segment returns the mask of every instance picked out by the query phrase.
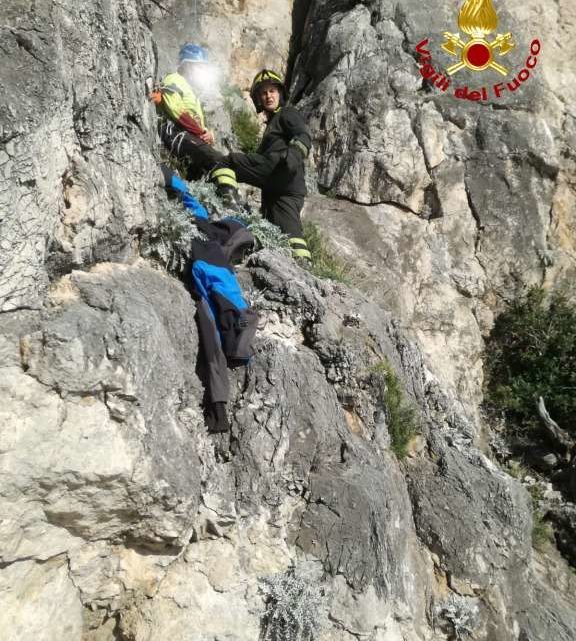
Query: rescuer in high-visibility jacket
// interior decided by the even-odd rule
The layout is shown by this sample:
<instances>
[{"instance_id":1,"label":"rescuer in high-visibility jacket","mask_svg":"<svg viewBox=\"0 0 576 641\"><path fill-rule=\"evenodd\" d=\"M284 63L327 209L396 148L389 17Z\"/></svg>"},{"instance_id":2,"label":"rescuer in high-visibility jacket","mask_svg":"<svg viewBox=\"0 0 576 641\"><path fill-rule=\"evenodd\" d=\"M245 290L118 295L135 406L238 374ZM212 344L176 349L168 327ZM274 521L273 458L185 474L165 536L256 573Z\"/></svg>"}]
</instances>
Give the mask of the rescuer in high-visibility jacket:
<instances>
[{"instance_id":1,"label":"rescuer in high-visibility jacket","mask_svg":"<svg viewBox=\"0 0 576 641\"><path fill-rule=\"evenodd\" d=\"M214 148L214 134L206 128L205 118L201 104L191 86L194 82L195 74L208 64L207 51L199 45L188 43L181 48L179 55L179 64L176 72L168 74L163 80L159 88L152 92L151 98L156 105L159 121L159 134L163 143L175 157L188 162L188 179L198 179L206 172L210 171L210 179L217 185L217 191L227 204L239 206L238 186L234 170L223 164L225 156Z\"/></svg>"},{"instance_id":2,"label":"rescuer in high-visibility jacket","mask_svg":"<svg viewBox=\"0 0 576 641\"><path fill-rule=\"evenodd\" d=\"M255 75L250 94L258 113L265 111L267 126L260 144L255 153L231 153L226 159L227 166L234 170L238 181L247 183L260 188L262 192L262 212L265 218L275 224L288 235L293 256L304 261L311 261L311 256L304 238L300 214L304 204L306 193L304 162L310 152L312 141L309 130L300 112L292 106L285 105L286 95L284 81L278 73L265 69Z\"/></svg>"}]
</instances>

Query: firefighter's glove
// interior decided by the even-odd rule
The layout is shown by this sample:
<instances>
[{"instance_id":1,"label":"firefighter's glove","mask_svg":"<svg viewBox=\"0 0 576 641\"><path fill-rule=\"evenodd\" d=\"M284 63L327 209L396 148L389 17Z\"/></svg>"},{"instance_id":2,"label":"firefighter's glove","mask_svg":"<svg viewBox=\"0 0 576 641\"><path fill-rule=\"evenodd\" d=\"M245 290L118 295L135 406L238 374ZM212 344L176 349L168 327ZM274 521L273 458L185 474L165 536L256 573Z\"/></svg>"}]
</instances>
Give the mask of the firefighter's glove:
<instances>
[{"instance_id":1,"label":"firefighter's glove","mask_svg":"<svg viewBox=\"0 0 576 641\"><path fill-rule=\"evenodd\" d=\"M162 102L162 94L160 90L159 89L155 89L149 93L148 97L149 99L154 105L159 106Z\"/></svg>"}]
</instances>

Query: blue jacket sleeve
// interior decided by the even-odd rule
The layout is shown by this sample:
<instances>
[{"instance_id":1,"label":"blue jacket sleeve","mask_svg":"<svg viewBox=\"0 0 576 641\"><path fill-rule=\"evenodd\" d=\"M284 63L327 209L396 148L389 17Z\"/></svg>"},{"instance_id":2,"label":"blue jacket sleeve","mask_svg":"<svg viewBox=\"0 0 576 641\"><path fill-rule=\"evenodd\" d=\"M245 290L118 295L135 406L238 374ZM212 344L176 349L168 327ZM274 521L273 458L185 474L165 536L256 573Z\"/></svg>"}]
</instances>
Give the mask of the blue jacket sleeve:
<instances>
[{"instance_id":1,"label":"blue jacket sleeve","mask_svg":"<svg viewBox=\"0 0 576 641\"><path fill-rule=\"evenodd\" d=\"M171 182L170 187L177 192L178 192L186 209L192 212L193 215L197 218L207 220L209 216L207 211L203 205L195 198L191 195L185 182L180 178L174 174L171 176Z\"/></svg>"}]
</instances>

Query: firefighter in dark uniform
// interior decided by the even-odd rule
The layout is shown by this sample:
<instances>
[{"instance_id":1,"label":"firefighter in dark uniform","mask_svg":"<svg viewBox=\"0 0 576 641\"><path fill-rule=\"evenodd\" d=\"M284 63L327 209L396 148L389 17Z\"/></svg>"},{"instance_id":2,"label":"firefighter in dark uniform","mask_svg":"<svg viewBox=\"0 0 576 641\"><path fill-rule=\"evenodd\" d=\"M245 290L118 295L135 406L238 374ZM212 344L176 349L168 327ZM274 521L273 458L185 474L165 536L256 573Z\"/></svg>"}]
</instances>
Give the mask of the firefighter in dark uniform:
<instances>
[{"instance_id":1,"label":"firefighter in dark uniform","mask_svg":"<svg viewBox=\"0 0 576 641\"><path fill-rule=\"evenodd\" d=\"M264 111L267 119L267 126L259 147L255 153L231 153L226 160L226 165L235 171L237 180L257 187L262 190L262 212L264 217L277 226L288 235L293 256L304 261L311 261L311 256L304 238L300 214L303 207L306 193L304 161L310 152L311 144L311 135L301 113L294 106L285 105L286 98L284 81L280 75L273 71L265 69L258 73L254 79L250 94L258 113Z\"/></svg>"}]
</instances>

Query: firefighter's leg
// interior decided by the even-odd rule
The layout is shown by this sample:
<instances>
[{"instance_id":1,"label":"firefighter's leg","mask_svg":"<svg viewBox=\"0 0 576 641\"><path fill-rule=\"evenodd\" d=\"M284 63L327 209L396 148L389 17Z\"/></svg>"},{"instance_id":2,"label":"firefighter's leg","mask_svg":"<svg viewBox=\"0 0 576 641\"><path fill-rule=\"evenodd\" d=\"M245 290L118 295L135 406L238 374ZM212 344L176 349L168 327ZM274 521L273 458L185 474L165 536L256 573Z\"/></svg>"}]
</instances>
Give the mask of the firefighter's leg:
<instances>
[{"instance_id":1,"label":"firefighter's leg","mask_svg":"<svg viewBox=\"0 0 576 641\"><path fill-rule=\"evenodd\" d=\"M207 390L207 399L209 406L205 408L206 421L210 432L215 433L225 432L229 430L229 425L225 408L229 398L229 383L226 359L223 353L216 323L207 300L200 297L197 303L197 311L196 318L198 325L203 362L201 370Z\"/></svg>"},{"instance_id":2,"label":"firefighter's leg","mask_svg":"<svg viewBox=\"0 0 576 641\"><path fill-rule=\"evenodd\" d=\"M274 168L274 163L264 156L257 154L231 153L211 171L210 177L218 186L219 192L230 200L232 204L238 204L234 202L237 195L237 186L238 182L246 183L261 188L265 187L266 183Z\"/></svg>"},{"instance_id":3,"label":"firefighter's leg","mask_svg":"<svg viewBox=\"0 0 576 641\"><path fill-rule=\"evenodd\" d=\"M211 180L217 183L220 194L227 198L232 206L239 204L237 181L261 188L265 187L275 165L267 158L259 154L232 153L216 166L210 175Z\"/></svg>"},{"instance_id":4,"label":"firefighter's leg","mask_svg":"<svg viewBox=\"0 0 576 641\"><path fill-rule=\"evenodd\" d=\"M179 159L187 159L195 165L204 170L209 169L224 159L225 155L218 151L212 146L205 143L198 137L191 134L177 127L171 121L164 121L159 128L159 134L162 141L171 154L175 156Z\"/></svg>"},{"instance_id":5,"label":"firefighter's leg","mask_svg":"<svg viewBox=\"0 0 576 641\"><path fill-rule=\"evenodd\" d=\"M220 162L211 170L209 175L210 181L215 184L217 193L225 204L234 207L241 207L241 200L238 188L238 184L234 170L225 166Z\"/></svg>"},{"instance_id":6,"label":"firefighter's leg","mask_svg":"<svg viewBox=\"0 0 576 641\"><path fill-rule=\"evenodd\" d=\"M218 194L227 205L234 206L240 206L240 199L238 191L238 185L234 171L227 166L225 161L226 156L214 149L214 147L205 143L199 138L174 126L174 124L168 121L162 124L159 131L161 139L170 152L178 158L188 161L190 165L187 179L198 179L206 171L210 171L209 177L211 181L215 183Z\"/></svg>"},{"instance_id":7,"label":"firefighter's leg","mask_svg":"<svg viewBox=\"0 0 576 641\"><path fill-rule=\"evenodd\" d=\"M226 158L225 165L234 171L239 182L246 183L264 190L277 164L265 156L255 153L246 154L242 153L231 153Z\"/></svg>"},{"instance_id":8,"label":"firefighter's leg","mask_svg":"<svg viewBox=\"0 0 576 641\"><path fill-rule=\"evenodd\" d=\"M191 173L197 172L200 176L203 172L210 170L223 162L226 156L217 150L212 146L205 143L199 138L177 127L172 122L168 121L161 124L159 128L159 133L163 143L172 155L181 160L189 162Z\"/></svg>"},{"instance_id":9,"label":"firefighter's leg","mask_svg":"<svg viewBox=\"0 0 576 641\"><path fill-rule=\"evenodd\" d=\"M263 207L263 213L266 219L279 227L283 232L289 236L289 243L294 257L304 260L311 261L311 256L306 242L304 236L300 213L304 205L304 196L298 195L278 195L267 193L263 193L262 203Z\"/></svg>"}]
</instances>

